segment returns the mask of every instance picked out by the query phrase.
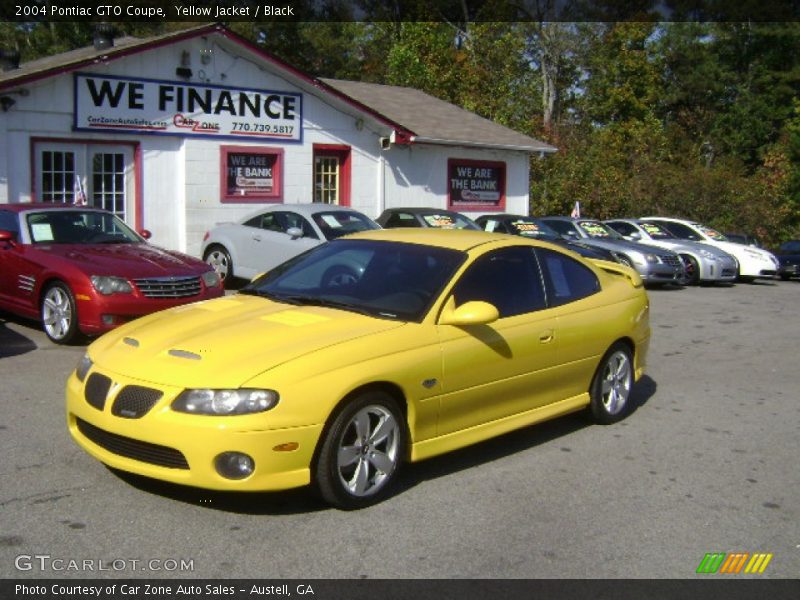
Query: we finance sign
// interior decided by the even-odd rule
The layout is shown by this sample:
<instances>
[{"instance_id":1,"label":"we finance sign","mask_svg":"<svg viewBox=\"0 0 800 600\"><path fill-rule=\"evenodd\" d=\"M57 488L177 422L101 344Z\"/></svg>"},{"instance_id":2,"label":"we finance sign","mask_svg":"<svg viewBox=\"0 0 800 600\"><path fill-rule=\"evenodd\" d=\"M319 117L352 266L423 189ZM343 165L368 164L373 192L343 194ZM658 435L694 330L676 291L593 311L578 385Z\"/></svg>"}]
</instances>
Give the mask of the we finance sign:
<instances>
[{"instance_id":1,"label":"we finance sign","mask_svg":"<svg viewBox=\"0 0 800 600\"><path fill-rule=\"evenodd\" d=\"M75 77L75 95L74 128L80 131L109 131L167 135L269 139L293 142L302 142L302 96L296 93L238 88L146 79L138 79L77 73Z\"/></svg>"}]
</instances>

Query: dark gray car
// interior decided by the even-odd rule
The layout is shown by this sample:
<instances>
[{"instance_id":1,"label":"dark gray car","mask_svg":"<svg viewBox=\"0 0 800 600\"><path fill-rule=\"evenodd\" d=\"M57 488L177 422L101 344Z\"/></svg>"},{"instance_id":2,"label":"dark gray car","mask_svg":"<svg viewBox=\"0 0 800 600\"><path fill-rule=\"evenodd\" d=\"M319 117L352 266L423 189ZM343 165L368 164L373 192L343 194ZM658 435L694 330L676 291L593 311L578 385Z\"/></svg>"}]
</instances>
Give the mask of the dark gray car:
<instances>
[{"instance_id":1,"label":"dark gray car","mask_svg":"<svg viewBox=\"0 0 800 600\"><path fill-rule=\"evenodd\" d=\"M567 239L578 240L589 245L610 250L616 253L618 261L635 269L647 285L661 285L671 283L680 284L684 277L684 264L676 252L626 240L616 232L599 221L592 219L551 216L540 219Z\"/></svg>"}]
</instances>

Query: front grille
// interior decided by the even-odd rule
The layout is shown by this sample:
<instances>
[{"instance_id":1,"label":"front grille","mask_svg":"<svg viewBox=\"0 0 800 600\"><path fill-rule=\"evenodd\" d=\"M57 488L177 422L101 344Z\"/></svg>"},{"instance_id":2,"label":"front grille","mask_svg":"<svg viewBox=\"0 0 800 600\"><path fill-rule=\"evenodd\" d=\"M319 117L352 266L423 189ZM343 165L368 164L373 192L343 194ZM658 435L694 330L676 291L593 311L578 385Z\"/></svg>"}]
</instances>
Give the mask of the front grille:
<instances>
[{"instance_id":1,"label":"front grille","mask_svg":"<svg viewBox=\"0 0 800 600\"><path fill-rule=\"evenodd\" d=\"M736 275L736 269L730 268L724 268L726 269L722 269L722 276L728 277Z\"/></svg>"},{"instance_id":2,"label":"front grille","mask_svg":"<svg viewBox=\"0 0 800 600\"><path fill-rule=\"evenodd\" d=\"M84 436L97 445L112 453L139 461L170 468L183 469L189 469L188 462L182 453L176 449L137 440L102 430L78 418L76 420L78 429Z\"/></svg>"},{"instance_id":3,"label":"front grille","mask_svg":"<svg viewBox=\"0 0 800 600\"><path fill-rule=\"evenodd\" d=\"M660 257L663 262L673 267L683 267L683 264L679 256L675 255L661 255Z\"/></svg>"},{"instance_id":4,"label":"front grille","mask_svg":"<svg viewBox=\"0 0 800 600\"><path fill-rule=\"evenodd\" d=\"M113 415L125 418L139 418L145 415L160 399L164 394L160 391L155 389L134 385L130 385L123 388L116 398L113 405L112 410Z\"/></svg>"},{"instance_id":5,"label":"front grille","mask_svg":"<svg viewBox=\"0 0 800 600\"><path fill-rule=\"evenodd\" d=\"M109 378L98 373L93 373L88 379L84 391L85 398L88 404L101 411L104 409L106 398L112 382Z\"/></svg>"},{"instance_id":6,"label":"front grille","mask_svg":"<svg viewBox=\"0 0 800 600\"><path fill-rule=\"evenodd\" d=\"M195 296L199 294L201 290L200 278L195 276L187 276L185 277L164 277L140 279L134 279L135 285L143 295L149 298L179 298Z\"/></svg>"}]
</instances>

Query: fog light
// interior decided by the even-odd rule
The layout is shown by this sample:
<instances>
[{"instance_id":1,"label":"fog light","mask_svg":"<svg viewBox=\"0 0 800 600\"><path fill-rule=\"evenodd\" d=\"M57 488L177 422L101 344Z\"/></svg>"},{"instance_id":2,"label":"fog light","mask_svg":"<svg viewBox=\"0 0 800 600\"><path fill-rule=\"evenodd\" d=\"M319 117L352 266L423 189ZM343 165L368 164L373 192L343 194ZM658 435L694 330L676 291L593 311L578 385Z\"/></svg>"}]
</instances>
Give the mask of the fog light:
<instances>
[{"instance_id":1,"label":"fog light","mask_svg":"<svg viewBox=\"0 0 800 600\"><path fill-rule=\"evenodd\" d=\"M237 452L226 452L217 456L215 460L215 467L218 473L225 478L237 480L246 478L254 472L254 462L252 458L245 454Z\"/></svg>"}]
</instances>

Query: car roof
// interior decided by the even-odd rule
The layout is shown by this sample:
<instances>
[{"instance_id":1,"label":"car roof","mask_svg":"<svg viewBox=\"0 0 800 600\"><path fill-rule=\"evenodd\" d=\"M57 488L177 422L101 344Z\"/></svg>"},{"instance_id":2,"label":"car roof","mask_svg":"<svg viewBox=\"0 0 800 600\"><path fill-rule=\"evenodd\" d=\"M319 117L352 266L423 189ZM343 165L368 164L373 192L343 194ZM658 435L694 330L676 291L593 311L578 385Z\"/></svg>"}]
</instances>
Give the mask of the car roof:
<instances>
[{"instance_id":1,"label":"car roof","mask_svg":"<svg viewBox=\"0 0 800 600\"><path fill-rule=\"evenodd\" d=\"M461 214L456 211L445 209L440 209L428 207L395 207L391 208L388 208L383 211L384 214L388 213L405 212L416 214Z\"/></svg>"},{"instance_id":2,"label":"car roof","mask_svg":"<svg viewBox=\"0 0 800 600\"><path fill-rule=\"evenodd\" d=\"M537 221L538 217L535 217L524 215L508 213L493 213L491 214L486 214L476 218L475 220L480 219L487 219L492 218L500 220L505 219L533 219Z\"/></svg>"},{"instance_id":3,"label":"car roof","mask_svg":"<svg viewBox=\"0 0 800 600\"><path fill-rule=\"evenodd\" d=\"M0 210L6 210L17 213L35 210L75 210L88 211L109 212L101 208L89 206L82 206L71 204L40 202L34 203L24 203L0 204Z\"/></svg>"},{"instance_id":4,"label":"car roof","mask_svg":"<svg viewBox=\"0 0 800 600\"><path fill-rule=\"evenodd\" d=\"M342 211L363 214L359 211L350 207L321 203L279 203L262 206L248 214L245 219L266 212L279 211L283 210L290 211L303 215L310 215L323 212Z\"/></svg>"},{"instance_id":5,"label":"car roof","mask_svg":"<svg viewBox=\"0 0 800 600\"><path fill-rule=\"evenodd\" d=\"M391 228L393 229L370 230L351 234L342 239L350 240L357 239L397 242L413 243L465 251L480 245L499 242L504 245L524 243L530 240L504 234L489 233L482 230L456 229L421 228Z\"/></svg>"},{"instance_id":6,"label":"car roof","mask_svg":"<svg viewBox=\"0 0 800 600\"><path fill-rule=\"evenodd\" d=\"M691 225L698 225L699 223L690 219L686 219L669 217L651 216L643 217L638 220L642 221L646 221L651 220L660 221L681 223Z\"/></svg>"}]
</instances>

